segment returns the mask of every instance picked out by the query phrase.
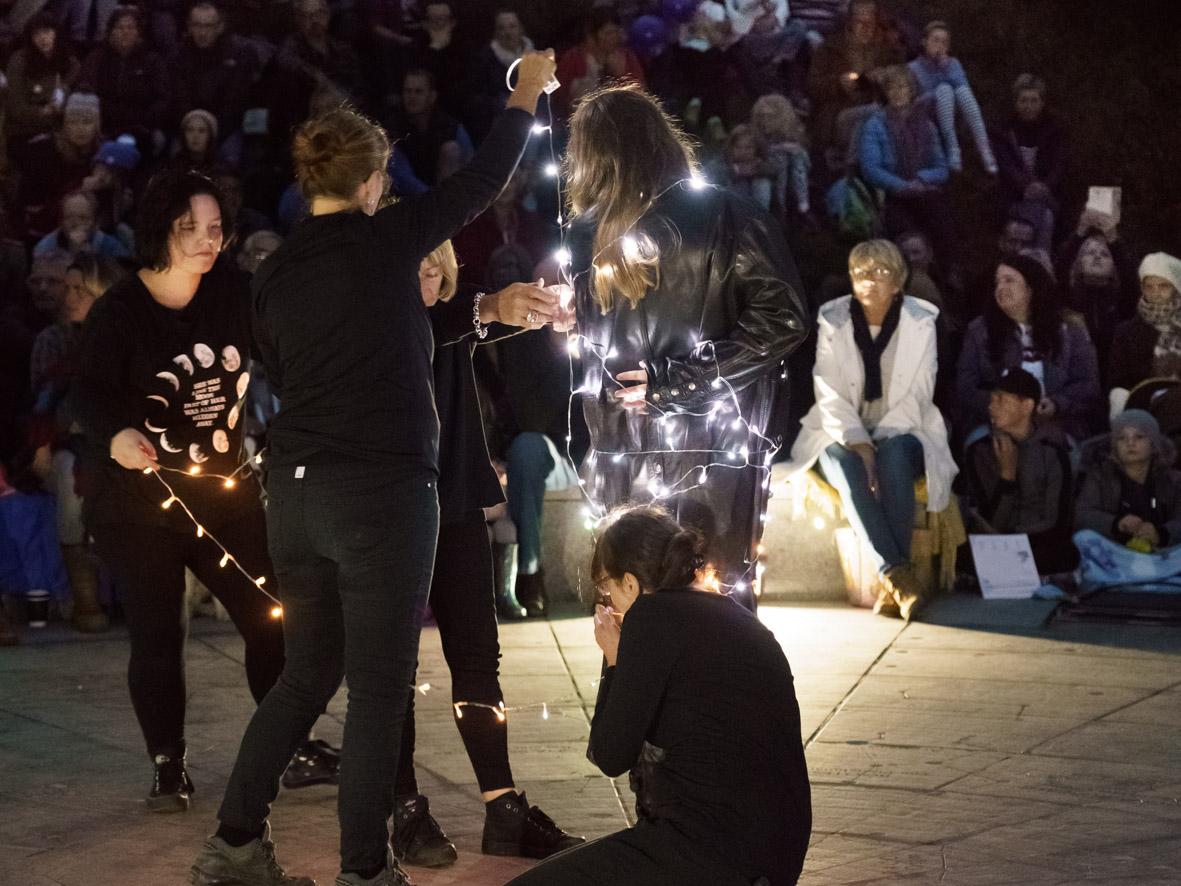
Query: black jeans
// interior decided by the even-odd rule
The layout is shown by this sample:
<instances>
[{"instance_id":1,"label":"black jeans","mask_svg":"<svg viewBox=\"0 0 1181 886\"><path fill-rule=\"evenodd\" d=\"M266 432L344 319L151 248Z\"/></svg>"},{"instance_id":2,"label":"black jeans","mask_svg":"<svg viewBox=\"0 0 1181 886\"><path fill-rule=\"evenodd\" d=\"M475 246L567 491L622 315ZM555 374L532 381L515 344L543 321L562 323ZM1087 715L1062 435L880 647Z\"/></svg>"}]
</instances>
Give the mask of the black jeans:
<instances>
[{"instance_id":1,"label":"black jeans","mask_svg":"<svg viewBox=\"0 0 1181 886\"><path fill-rule=\"evenodd\" d=\"M493 566L488 531L481 512L468 519L440 527L429 601L440 631L443 651L451 676L453 702L470 701L496 706L503 700L498 677L499 645L495 608ZM492 710L468 705L456 723L482 792L514 787L507 747L507 722L501 722ZM413 761L415 744L414 713L414 692L407 704L395 794L400 798L418 793Z\"/></svg>"},{"instance_id":2,"label":"black jeans","mask_svg":"<svg viewBox=\"0 0 1181 886\"><path fill-rule=\"evenodd\" d=\"M751 880L714 859L708 859L690 842L667 823L641 819L636 826L572 848L543 861L535 867L510 881L506 886L587 886L621 884L632 886L751 886Z\"/></svg>"},{"instance_id":3,"label":"black jeans","mask_svg":"<svg viewBox=\"0 0 1181 886\"><path fill-rule=\"evenodd\" d=\"M223 824L242 830L259 830L265 823L283 772L295 750L346 677L348 682L348 703L343 740L338 799L343 871L364 871L384 864L400 733L417 660L421 613L429 589L438 528L437 484L433 472L420 468L352 462L272 471L268 484L269 500L267 518L271 553L283 598L287 660L277 683L260 705L245 734L218 816Z\"/></svg>"},{"instance_id":4,"label":"black jeans","mask_svg":"<svg viewBox=\"0 0 1181 886\"><path fill-rule=\"evenodd\" d=\"M131 698L150 755L178 756L183 753L186 698L184 651L187 620L184 616L185 568L189 568L224 606L245 641L245 663L249 687L256 701L261 701L274 684L284 664L283 625L269 616L273 603L236 569L218 567L222 551L207 539L197 539L195 532L180 532L165 528L120 524L103 524L92 527L98 553L122 584L131 651L127 677ZM266 543L266 523L261 505L234 522L216 528L217 537L252 576L268 576L268 591L276 586Z\"/></svg>"}]
</instances>

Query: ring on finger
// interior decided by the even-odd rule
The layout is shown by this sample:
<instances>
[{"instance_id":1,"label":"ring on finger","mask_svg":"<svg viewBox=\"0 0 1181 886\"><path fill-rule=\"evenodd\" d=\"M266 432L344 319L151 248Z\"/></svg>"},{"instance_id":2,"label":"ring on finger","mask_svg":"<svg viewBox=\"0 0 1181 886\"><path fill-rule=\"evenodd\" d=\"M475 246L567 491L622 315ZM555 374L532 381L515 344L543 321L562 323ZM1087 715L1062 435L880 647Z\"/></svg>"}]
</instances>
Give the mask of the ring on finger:
<instances>
[{"instance_id":1,"label":"ring on finger","mask_svg":"<svg viewBox=\"0 0 1181 886\"><path fill-rule=\"evenodd\" d=\"M530 310L526 315L526 319L527 323L532 324L537 322L537 316L535 311Z\"/></svg>"}]
</instances>

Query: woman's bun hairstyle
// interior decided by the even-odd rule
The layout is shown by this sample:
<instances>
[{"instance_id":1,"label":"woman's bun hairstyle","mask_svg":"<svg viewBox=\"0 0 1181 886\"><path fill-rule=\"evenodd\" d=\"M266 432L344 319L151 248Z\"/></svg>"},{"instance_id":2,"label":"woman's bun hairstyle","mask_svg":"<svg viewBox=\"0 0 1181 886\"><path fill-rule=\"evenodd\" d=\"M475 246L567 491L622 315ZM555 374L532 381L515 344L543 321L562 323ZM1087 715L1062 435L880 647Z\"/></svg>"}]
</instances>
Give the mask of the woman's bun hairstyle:
<instances>
[{"instance_id":1,"label":"woman's bun hairstyle","mask_svg":"<svg viewBox=\"0 0 1181 886\"><path fill-rule=\"evenodd\" d=\"M390 153L390 144L384 129L349 106L334 108L307 120L296 131L292 146L292 154L297 178L304 198L310 202L315 196L349 200L359 187L376 171L386 169Z\"/></svg>"}]
</instances>

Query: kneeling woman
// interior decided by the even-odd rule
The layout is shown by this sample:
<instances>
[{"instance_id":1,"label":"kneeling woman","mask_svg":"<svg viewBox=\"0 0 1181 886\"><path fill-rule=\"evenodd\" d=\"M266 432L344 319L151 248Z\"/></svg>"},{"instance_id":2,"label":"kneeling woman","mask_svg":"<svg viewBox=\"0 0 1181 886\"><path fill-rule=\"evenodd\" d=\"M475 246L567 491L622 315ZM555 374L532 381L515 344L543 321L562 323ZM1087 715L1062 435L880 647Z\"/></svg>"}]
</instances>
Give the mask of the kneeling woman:
<instances>
[{"instance_id":1,"label":"kneeling woman","mask_svg":"<svg viewBox=\"0 0 1181 886\"><path fill-rule=\"evenodd\" d=\"M595 635L607 661L592 724L588 756L609 777L629 770L638 805L636 826L560 854L512 881L512 886L613 883L728 886L753 883L780 886L797 883L811 831L810 790L800 735L800 717L789 666L774 635L733 599L705 590L700 572L705 544L697 533L683 529L660 507L642 506L617 512L597 542L591 566L599 596L611 604L596 606Z\"/></svg>"},{"instance_id":2,"label":"kneeling woman","mask_svg":"<svg viewBox=\"0 0 1181 886\"><path fill-rule=\"evenodd\" d=\"M956 468L950 452L944 419L933 401L937 370L936 307L902 292L907 270L897 246L883 239L858 244L850 253L848 265L855 293L825 304L819 313L817 353L813 374L816 402L805 418L792 451L791 474L805 471L819 460L827 480L838 490L847 519L875 554L884 580L875 612L911 619L921 608L926 593L908 564L915 506L914 481L926 473L929 511L940 512L948 506Z\"/></svg>"}]
</instances>

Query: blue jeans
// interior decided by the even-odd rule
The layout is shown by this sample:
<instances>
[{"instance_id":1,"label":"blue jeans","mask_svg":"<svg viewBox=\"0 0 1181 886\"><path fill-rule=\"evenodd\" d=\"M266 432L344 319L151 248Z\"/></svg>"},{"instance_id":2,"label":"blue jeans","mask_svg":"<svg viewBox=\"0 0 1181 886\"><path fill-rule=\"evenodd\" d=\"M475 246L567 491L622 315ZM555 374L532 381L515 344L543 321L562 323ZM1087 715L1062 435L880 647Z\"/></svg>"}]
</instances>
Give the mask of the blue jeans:
<instances>
[{"instance_id":1,"label":"blue jeans","mask_svg":"<svg viewBox=\"0 0 1181 886\"><path fill-rule=\"evenodd\" d=\"M279 779L294 752L347 676L348 692L338 790L342 871L363 871L384 864L401 732L417 663L421 619L431 580L439 521L436 476L428 470L358 462L306 466L298 479L290 468L272 469L268 478L267 530L283 610L286 662L277 682L260 704L245 733L219 813L220 822L241 830L261 830L278 791Z\"/></svg>"},{"instance_id":2,"label":"blue jeans","mask_svg":"<svg viewBox=\"0 0 1181 886\"><path fill-rule=\"evenodd\" d=\"M507 476L508 480L507 501L508 512L517 530L518 546L518 572L524 574L534 574L539 571L541 556L541 526L546 478L555 466L543 434L536 432L525 432L516 436L510 445L507 454Z\"/></svg>"},{"instance_id":3,"label":"blue jeans","mask_svg":"<svg viewBox=\"0 0 1181 886\"><path fill-rule=\"evenodd\" d=\"M878 559L880 572L909 562L915 503L914 482L925 471L922 445L913 435L905 434L878 442L876 460L879 488L876 496L870 491L864 462L857 452L838 444L830 445L820 457L820 463L827 481L837 489L847 518L860 537L866 540Z\"/></svg>"}]
</instances>

